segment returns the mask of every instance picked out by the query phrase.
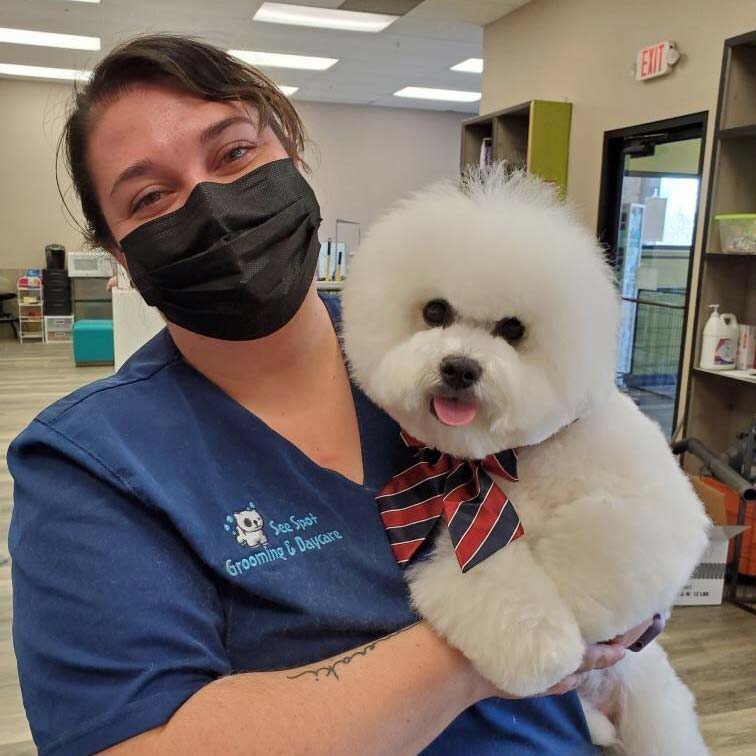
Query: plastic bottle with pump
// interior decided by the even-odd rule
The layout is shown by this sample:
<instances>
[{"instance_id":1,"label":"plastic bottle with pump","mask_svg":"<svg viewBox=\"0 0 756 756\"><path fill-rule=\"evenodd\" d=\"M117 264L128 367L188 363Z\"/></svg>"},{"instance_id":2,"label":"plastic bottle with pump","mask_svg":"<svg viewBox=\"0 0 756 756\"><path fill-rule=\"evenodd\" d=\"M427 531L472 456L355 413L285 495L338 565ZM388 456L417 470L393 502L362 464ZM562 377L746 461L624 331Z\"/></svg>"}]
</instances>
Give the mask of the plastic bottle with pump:
<instances>
[{"instance_id":1,"label":"plastic bottle with pump","mask_svg":"<svg viewBox=\"0 0 756 756\"><path fill-rule=\"evenodd\" d=\"M704 328L703 333L700 367L707 370L730 370L735 368L735 363L738 335L738 324L735 315L731 313L719 314L719 304L709 305L712 312Z\"/></svg>"}]
</instances>

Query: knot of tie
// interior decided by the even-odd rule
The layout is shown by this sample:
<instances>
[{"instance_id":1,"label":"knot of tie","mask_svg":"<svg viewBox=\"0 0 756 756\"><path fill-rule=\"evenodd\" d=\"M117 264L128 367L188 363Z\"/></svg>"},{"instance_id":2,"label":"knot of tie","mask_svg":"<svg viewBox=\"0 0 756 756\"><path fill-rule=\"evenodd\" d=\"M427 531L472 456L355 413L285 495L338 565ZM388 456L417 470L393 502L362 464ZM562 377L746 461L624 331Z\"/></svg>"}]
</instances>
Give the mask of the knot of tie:
<instances>
[{"instance_id":1,"label":"knot of tie","mask_svg":"<svg viewBox=\"0 0 756 756\"><path fill-rule=\"evenodd\" d=\"M432 532L440 517L445 521L461 570L465 572L524 534L519 518L509 499L490 476L495 475L517 482L517 452L512 449L490 455L481 460L464 460L428 447L402 431L402 440L409 446L418 449L416 463L392 478L376 497L381 518L389 539L394 556L400 565L405 566Z\"/></svg>"}]
</instances>

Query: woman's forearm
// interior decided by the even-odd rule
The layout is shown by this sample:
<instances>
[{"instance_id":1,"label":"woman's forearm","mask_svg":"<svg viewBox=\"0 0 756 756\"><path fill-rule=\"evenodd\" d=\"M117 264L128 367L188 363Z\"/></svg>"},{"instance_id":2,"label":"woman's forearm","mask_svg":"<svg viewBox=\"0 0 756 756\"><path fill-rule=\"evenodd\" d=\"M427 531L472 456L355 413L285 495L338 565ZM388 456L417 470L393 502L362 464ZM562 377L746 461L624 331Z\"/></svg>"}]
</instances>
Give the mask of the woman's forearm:
<instances>
[{"instance_id":1,"label":"woman's forearm","mask_svg":"<svg viewBox=\"0 0 756 756\"><path fill-rule=\"evenodd\" d=\"M480 679L466 660L421 622L397 633L319 663L285 671L237 674L208 684L180 707L166 724L103 752L102 756L144 756L155 753L188 756L249 756L278 754L292 756L415 756L458 715L481 696Z\"/></svg>"}]
</instances>

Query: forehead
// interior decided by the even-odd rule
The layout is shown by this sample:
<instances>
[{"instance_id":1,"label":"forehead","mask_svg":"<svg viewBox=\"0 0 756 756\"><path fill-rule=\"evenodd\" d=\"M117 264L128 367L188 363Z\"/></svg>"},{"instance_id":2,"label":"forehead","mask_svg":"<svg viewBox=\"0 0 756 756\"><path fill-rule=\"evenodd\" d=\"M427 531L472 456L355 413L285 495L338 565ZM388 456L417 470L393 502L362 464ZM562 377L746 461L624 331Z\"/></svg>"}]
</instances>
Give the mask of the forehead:
<instances>
[{"instance_id":1,"label":"forehead","mask_svg":"<svg viewBox=\"0 0 756 756\"><path fill-rule=\"evenodd\" d=\"M597 273L588 236L579 233L571 222L566 221L562 212L510 202L498 206L473 203L454 196L447 204L435 202L434 206L413 207L405 215L388 220L386 228L390 233L378 240L382 250L381 265L397 272L391 277L376 275L378 281L386 280L385 298L393 297L398 289L397 278L406 280L401 286L409 305L415 308L424 301L440 297L449 301L462 317L486 323L512 315L529 322L546 312L574 313L588 308L596 293L591 286L602 286L602 279Z\"/></svg>"},{"instance_id":2,"label":"forehead","mask_svg":"<svg viewBox=\"0 0 756 756\"><path fill-rule=\"evenodd\" d=\"M100 166L117 171L115 166L128 164L167 149L178 149L197 135L203 127L230 115L246 115L255 121L255 111L250 105L237 101L208 101L170 87L154 84L140 84L129 88L96 109L88 142L88 157L95 171Z\"/></svg>"}]
</instances>

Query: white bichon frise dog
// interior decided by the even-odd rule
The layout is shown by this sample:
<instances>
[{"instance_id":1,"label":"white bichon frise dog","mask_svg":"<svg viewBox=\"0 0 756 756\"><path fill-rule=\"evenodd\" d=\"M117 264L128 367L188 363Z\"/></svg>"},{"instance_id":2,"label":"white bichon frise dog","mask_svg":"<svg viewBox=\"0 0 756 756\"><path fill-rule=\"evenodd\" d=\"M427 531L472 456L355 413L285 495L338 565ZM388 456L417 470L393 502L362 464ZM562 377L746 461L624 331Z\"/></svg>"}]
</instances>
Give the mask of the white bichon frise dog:
<instances>
[{"instance_id":1,"label":"white bichon frise dog","mask_svg":"<svg viewBox=\"0 0 756 756\"><path fill-rule=\"evenodd\" d=\"M611 272L595 239L542 182L497 168L457 184L443 183L413 196L376 223L356 253L343 297L344 344L353 374L364 391L427 448L447 453L451 466L508 450L517 471L485 467L502 492L506 517L519 516L524 531L512 529L510 541L467 570L452 544L455 512L445 514L429 557L411 560L407 574L413 600L419 612L501 690L523 696L541 693L579 667L587 644L609 640L670 606L707 546L708 518L660 432L613 383L619 306ZM594 743L616 746L629 756L703 756L708 753L699 732L692 695L675 674L660 646L653 642L640 653L630 653L610 671L592 673L581 694ZM609 673L620 677L620 714L611 721L595 705Z\"/></svg>"}]
</instances>

